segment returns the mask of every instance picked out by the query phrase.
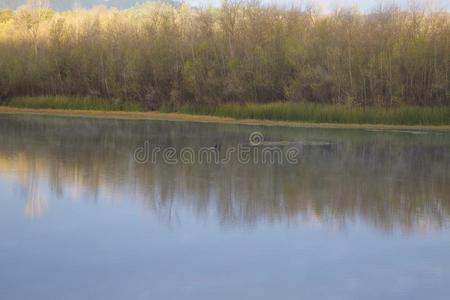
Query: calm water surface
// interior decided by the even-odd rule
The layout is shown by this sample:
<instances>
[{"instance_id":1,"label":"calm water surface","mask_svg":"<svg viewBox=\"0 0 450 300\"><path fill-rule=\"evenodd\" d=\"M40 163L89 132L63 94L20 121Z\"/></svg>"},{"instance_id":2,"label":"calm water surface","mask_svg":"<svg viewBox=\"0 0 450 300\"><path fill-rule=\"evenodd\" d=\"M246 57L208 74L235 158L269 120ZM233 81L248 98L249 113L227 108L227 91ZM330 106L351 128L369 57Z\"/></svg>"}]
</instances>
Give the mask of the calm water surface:
<instances>
[{"instance_id":1,"label":"calm water surface","mask_svg":"<svg viewBox=\"0 0 450 300\"><path fill-rule=\"evenodd\" d=\"M450 133L438 132L346 130L263 127L175 122L52 117L0 114L0 299L277 299L450 299ZM298 163L239 163L235 156L226 164L203 163L185 164L168 164L161 160L140 164L133 159L134 150L148 141L153 145L178 149L220 146L220 153L239 144L248 144L248 136L256 130L262 132L267 143L281 148L294 147L299 151Z\"/></svg>"}]
</instances>

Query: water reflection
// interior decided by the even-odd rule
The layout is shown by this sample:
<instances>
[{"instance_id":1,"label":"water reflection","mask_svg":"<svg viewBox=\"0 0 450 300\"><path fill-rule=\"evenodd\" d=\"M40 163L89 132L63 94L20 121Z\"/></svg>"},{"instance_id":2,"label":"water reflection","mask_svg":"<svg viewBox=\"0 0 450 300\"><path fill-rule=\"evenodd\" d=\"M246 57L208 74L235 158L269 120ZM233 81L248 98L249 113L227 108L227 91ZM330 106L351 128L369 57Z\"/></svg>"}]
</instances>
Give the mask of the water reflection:
<instances>
[{"instance_id":1,"label":"water reflection","mask_svg":"<svg viewBox=\"0 0 450 300\"><path fill-rule=\"evenodd\" d=\"M255 226L261 222L268 223L309 224L318 223L343 230L348 223L360 221L387 232L395 230L409 231L436 230L448 226L450 213L450 136L446 133L410 134L406 132L370 132L362 130L346 130L259 128L268 140L305 141L300 147L300 161L298 165L280 164L271 165L255 164L241 165L235 159L225 165L203 164L182 164L170 165L163 163L140 165L133 161L133 151L149 138L157 146L170 146L180 149L186 146L196 148L219 143L224 147L244 142L255 127L190 123L38 117L3 115L0 119L0 174L11 173L21 190L25 214L30 217L40 217L52 203L49 199L70 199L88 201L137 201L167 224L174 224L182 211L189 211L198 218L212 217L224 226Z\"/></svg>"}]
</instances>

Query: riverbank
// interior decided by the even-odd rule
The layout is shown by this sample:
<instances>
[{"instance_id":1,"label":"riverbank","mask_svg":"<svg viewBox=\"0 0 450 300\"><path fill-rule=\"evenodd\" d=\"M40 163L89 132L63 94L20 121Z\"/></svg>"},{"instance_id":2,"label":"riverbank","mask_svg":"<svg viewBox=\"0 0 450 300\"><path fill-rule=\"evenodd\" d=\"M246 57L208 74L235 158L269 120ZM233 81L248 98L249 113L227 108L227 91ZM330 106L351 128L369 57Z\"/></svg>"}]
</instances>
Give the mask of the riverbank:
<instances>
[{"instance_id":1,"label":"riverbank","mask_svg":"<svg viewBox=\"0 0 450 300\"><path fill-rule=\"evenodd\" d=\"M425 107L402 105L398 105L390 107L363 107L355 105L331 104L320 104L304 102L285 102L257 103L246 103L242 104L230 103L213 106L197 105L187 105L176 108L176 112L224 117L228 117L236 119L247 119L311 123L355 124L414 125L450 125L450 107L441 106Z\"/></svg>"},{"instance_id":2,"label":"riverbank","mask_svg":"<svg viewBox=\"0 0 450 300\"><path fill-rule=\"evenodd\" d=\"M168 103L164 103L156 110L165 113L171 113L193 115L200 115L195 119L207 119L211 117L230 118L234 120L257 120L281 122L332 124L368 124L377 125L381 124L388 125L418 125L423 126L450 125L450 106L429 106L422 107L418 106L396 105L388 108L384 107L363 107L356 105L330 104L322 104L303 102L278 101L267 103L229 103L214 105L185 103L177 105ZM51 109L95 111L148 112L140 102L114 100L102 98L68 96L54 96L14 97L4 104L9 107L29 109Z\"/></svg>"},{"instance_id":3,"label":"riverbank","mask_svg":"<svg viewBox=\"0 0 450 300\"><path fill-rule=\"evenodd\" d=\"M438 126L430 125L397 125L375 124L351 124L329 123L316 123L304 122L282 121L247 119L237 119L228 117L224 117L203 115L196 115L184 113L166 113L153 111L147 112L104 111L82 110L54 109L43 109L17 108L4 106L0 106L0 114L31 114L78 117L113 118L129 119L156 120L198 122L233 124L251 125L274 126L300 127L309 128L339 128L372 129L388 129L407 130L411 129L418 130L450 130L450 125L442 125Z\"/></svg>"}]
</instances>

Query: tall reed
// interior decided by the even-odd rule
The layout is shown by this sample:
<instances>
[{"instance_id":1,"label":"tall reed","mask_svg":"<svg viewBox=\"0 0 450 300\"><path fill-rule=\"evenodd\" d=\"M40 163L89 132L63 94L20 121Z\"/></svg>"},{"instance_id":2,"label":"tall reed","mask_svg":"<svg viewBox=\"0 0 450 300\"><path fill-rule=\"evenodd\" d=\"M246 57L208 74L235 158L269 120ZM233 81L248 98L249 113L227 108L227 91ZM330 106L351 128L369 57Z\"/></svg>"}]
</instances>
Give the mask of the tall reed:
<instances>
[{"instance_id":1,"label":"tall reed","mask_svg":"<svg viewBox=\"0 0 450 300\"><path fill-rule=\"evenodd\" d=\"M433 107L401 106L388 108L380 107L375 107L365 108L357 106L316 104L308 103L280 102L274 102L265 104L258 104L254 103L242 104L231 103L218 106L200 106L186 105L181 107L178 111L193 114L211 115L236 118L237 119L251 119L270 120L293 121L321 123L341 123L364 124L388 124L411 125L450 125L450 107Z\"/></svg>"}]
</instances>

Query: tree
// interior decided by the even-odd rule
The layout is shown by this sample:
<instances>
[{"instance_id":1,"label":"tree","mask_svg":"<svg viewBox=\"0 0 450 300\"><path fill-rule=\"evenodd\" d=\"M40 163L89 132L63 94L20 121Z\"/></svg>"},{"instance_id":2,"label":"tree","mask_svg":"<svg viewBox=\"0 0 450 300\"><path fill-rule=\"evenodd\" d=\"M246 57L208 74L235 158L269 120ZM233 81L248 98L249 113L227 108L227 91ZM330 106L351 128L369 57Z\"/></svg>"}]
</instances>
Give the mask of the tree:
<instances>
[{"instance_id":1,"label":"tree","mask_svg":"<svg viewBox=\"0 0 450 300\"><path fill-rule=\"evenodd\" d=\"M42 22L49 18L52 12L49 9L49 4L48 0L27 0L27 4L19 11L18 16L18 21L26 30L30 36L31 42L33 46L35 56L37 59L38 53L38 38L39 32Z\"/></svg>"}]
</instances>

